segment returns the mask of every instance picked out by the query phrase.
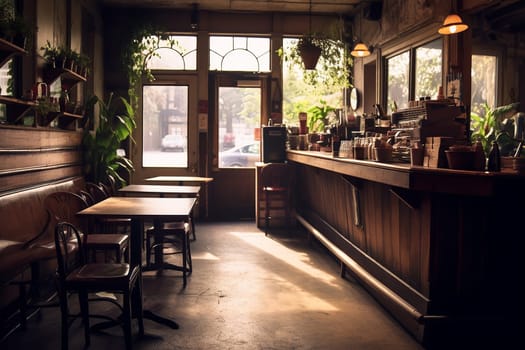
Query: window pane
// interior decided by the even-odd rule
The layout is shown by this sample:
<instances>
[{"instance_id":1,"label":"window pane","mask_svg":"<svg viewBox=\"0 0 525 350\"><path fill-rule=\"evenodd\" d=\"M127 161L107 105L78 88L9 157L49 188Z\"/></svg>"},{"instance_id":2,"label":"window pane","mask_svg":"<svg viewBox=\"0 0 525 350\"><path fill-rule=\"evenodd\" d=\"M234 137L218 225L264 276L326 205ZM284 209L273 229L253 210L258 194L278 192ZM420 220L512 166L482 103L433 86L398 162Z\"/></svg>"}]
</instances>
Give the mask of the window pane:
<instances>
[{"instance_id":1,"label":"window pane","mask_svg":"<svg viewBox=\"0 0 525 350\"><path fill-rule=\"evenodd\" d=\"M13 96L13 87L12 85L14 81L12 72L13 60L9 59L4 65L0 67L0 95L9 96ZM6 112L6 104L0 104L0 121L4 121L7 119Z\"/></svg>"},{"instance_id":2,"label":"window pane","mask_svg":"<svg viewBox=\"0 0 525 350\"><path fill-rule=\"evenodd\" d=\"M252 37L228 36L210 36L210 70L229 71L270 72L270 38Z\"/></svg>"},{"instance_id":3,"label":"window pane","mask_svg":"<svg viewBox=\"0 0 525 350\"><path fill-rule=\"evenodd\" d=\"M260 126L261 96L261 88L219 87L219 167L253 167L256 162L260 161L259 150L259 140L256 136Z\"/></svg>"},{"instance_id":4,"label":"window pane","mask_svg":"<svg viewBox=\"0 0 525 350\"><path fill-rule=\"evenodd\" d=\"M188 132L188 86L160 85L145 85L143 88L143 167L180 167L185 168L188 164L188 142L187 138Z\"/></svg>"},{"instance_id":5,"label":"window pane","mask_svg":"<svg viewBox=\"0 0 525 350\"><path fill-rule=\"evenodd\" d=\"M425 97L430 96L433 100L437 96L439 88L442 84L442 38L419 47L415 51L416 64L415 73L415 98Z\"/></svg>"},{"instance_id":6,"label":"window pane","mask_svg":"<svg viewBox=\"0 0 525 350\"><path fill-rule=\"evenodd\" d=\"M387 105L387 112L388 114L392 113L394 102L398 108L408 108L409 90L409 60L410 56L408 51L388 59L387 62Z\"/></svg>"},{"instance_id":7,"label":"window pane","mask_svg":"<svg viewBox=\"0 0 525 350\"><path fill-rule=\"evenodd\" d=\"M149 44L158 48L155 51L156 55L150 58L147 64L149 69L191 70L196 70L197 58L196 60L197 40L196 36L185 36L171 35L164 38L160 38L156 36L148 37L145 41L151 43Z\"/></svg>"},{"instance_id":8,"label":"window pane","mask_svg":"<svg viewBox=\"0 0 525 350\"><path fill-rule=\"evenodd\" d=\"M304 76L305 72L302 67L287 60L282 60L283 88L283 99L282 103L283 115L283 123L287 125L299 125L299 121L298 116L300 112L308 112L312 107L324 105L338 109L343 107L343 87L335 84L330 85L318 83L315 86L308 83ZM292 46L296 45L298 39L294 38L283 38L283 51L290 51ZM316 77L318 82L325 78L319 73ZM324 66L323 65L321 56L318 67Z\"/></svg>"},{"instance_id":9,"label":"window pane","mask_svg":"<svg viewBox=\"0 0 525 350\"><path fill-rule=\"evenodd\" d=\"M471 81L472 93L471 111L479 115L483 115L484 110L481 106L486 103L491 107L495 107L496 93L496 81L497 57L492 55L472 55Z\"/></svg>"}]
</instances>

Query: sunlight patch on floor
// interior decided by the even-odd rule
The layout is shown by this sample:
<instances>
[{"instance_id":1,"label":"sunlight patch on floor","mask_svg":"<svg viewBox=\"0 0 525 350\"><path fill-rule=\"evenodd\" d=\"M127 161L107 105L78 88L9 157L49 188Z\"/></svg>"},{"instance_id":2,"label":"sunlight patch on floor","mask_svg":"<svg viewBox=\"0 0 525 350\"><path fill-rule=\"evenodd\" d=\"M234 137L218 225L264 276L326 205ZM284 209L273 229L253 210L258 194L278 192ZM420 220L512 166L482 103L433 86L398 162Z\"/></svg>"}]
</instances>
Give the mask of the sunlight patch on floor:
<instances>
[{"instance_id":1,"label":"sunlight patch on floor","mask_svg":"<svg viewBox=\"0 0 525 350\"><path fill-rule=\"evenodd\" d=\"M202 260L219 260L219 257L209 252L203 252L201 253L192 253L192 258L193 260L197 259Z\"/></svg>"},{"instance_id":2,"label":"sunlight patch on floor","mask_svg":"<svg viewBox=\"0 0 525 350\"><path fill-rule=\"evenodd\" d=\"M295 251L259 233L234 232L230 232L230 234L240 239L246 243L265 252L266 253L290 265L304 273L323 282L333 286L338 287L334 282L336 278L333 276L311 265L307 253Z\"/></svg>"}]
</instances>

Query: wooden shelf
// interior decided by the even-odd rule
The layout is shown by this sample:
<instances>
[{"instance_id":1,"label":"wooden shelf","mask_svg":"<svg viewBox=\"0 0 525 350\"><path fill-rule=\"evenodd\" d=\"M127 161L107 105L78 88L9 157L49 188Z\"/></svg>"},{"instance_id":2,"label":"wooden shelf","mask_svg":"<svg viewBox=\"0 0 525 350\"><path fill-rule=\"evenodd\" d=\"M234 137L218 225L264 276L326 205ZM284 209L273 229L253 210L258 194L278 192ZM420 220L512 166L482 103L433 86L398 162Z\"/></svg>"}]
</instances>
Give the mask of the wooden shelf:
<instances>
[{"instance_id":1,"label":"wooden shelf","mask_svg":"<svg viewBox=\"0 0 525 350\"><path fill-rule=\"evenodd\" d=\"M0 38L0 67L4 65L12 56L19 54L26 54L27 52L22 48L4 39Z\"/></svg>"},{"instance_id":2,"label":"wooden shelf","mask_svg":"<svg viewBox=\"0 0 525 350\"><path fill-rule=\"evenodd\" d=\"M52 122L58 118L58 124L59 128L64 129L72 129L71 125L72 126L75 121L83 118L83 115L74 114L66 112L50 112L44 117L40 117L40 126L49 126Z\"/></svg>"},{"instance_id":3,"label":"wooden shelf","mask_svg":"<svg viewBox=\"0 0 525 350\"><path fill-rule=\"evenodd\" d=\"M47 84L50 85L56 81L56 80L60 79L61 81L62 90L69 90L75 85L80 82L85 82L87 79L83 76L82 76L75 72L69 69L63 68L46 68L44 71L44 79Z\"/></svg>"},{"instance_id":4,"label":"wooden shelf","mask_svg":"<svg viewBox=\"0 0 525 350\"><path fill-rule=\"evenodd\" d=\"M7 122L13 124L17 124L30 109L36 105L35 101L30 101L18 99L10 96L0 96L0 104L6 104L6 112Z\"/></svg>"}]
</instances>

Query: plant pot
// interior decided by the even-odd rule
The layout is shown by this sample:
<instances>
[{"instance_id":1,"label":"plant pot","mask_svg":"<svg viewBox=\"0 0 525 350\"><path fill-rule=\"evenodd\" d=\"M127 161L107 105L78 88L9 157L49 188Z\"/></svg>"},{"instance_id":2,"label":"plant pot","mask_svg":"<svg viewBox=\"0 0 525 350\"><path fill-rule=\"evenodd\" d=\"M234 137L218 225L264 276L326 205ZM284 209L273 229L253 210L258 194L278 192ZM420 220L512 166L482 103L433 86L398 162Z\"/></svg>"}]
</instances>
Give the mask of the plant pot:
<instances>
[{"instance_id":1,"label":"plant pot","mask_svg":"<svg viewBox=\"0 0 525 350\"><path fill-rule=\"evenodd\" d=\"M311 70L315 69L316 65L321 54L321 48L320 48L309 42L305 42L307 43L302 43L299 47L299 52L304 64L305 68Z\"/></svg>"},{"instance_id":2,"label":"plant pot","mask_svg":"<svg viewBox=\"0 0 525 350\"><path fill-rule=\"evenodd\" d=\"M465 170L474 170L475 160L475 152L471 150L460 150L456 151L450 150L445 150L446 158L447 156L448 166L450 169Z\"/></svg>"}]
</instances>

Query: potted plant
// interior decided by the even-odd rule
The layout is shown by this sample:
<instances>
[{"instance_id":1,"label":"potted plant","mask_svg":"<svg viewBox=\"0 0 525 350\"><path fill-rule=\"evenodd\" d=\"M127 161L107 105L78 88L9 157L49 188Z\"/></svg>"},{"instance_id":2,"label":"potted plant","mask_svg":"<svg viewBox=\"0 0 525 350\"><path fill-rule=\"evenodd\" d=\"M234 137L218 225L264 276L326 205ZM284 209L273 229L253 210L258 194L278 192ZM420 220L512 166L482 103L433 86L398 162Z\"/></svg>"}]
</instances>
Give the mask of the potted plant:
<instances>
[{"instance_id":1,"label":"potted plant","mask_svg":"<svg viewBox=\"0 0 525 350\"><path fill-rule=\"evenodd\" d=\"M303 37L297 40L296 43L286 50L282 47L277 50L277 54L284 60L292 64L303 68L303 76L306 82L312 85L316 85L320 83L329 86L338 86L345 88L350 86L350 71L352 63L352 59L348 52L346 44L341 40L332 38L326 35L313 33Z\"/></svg>"},{"instance_id":2,"label":"potted plant","mask_svg":"<svg viewBox=\"0 0 525 350\"><path fill-rule=\"evenodd\" d=\"M336 109L328 105L326 101L320 99L320 104L312 107L308 111L308 117L307 124L309 133L324 133L326 126L335 121L336 114L335 113Z\"/></svg>"},{"instance_id":3,"label":"potted plant","mask_svg":"<svg viewBox=\"0 0 525 350\"><path fill-rule=\"evenodd\" d=\"M136 126L133 109L130 103L124 97L113 98L113 93L111 93L106 102L95 95L86 102L86 118L95 118L95 105L98 104L99 117L98 120L98 126L93 132L86 128L84 130L83 142L85 174L87 180L96 183L102 182L108 184L110 175L122 185L126 185L126 181L122 176L122 172L131 173L134 169L132 161L124 156L118 154L117 150L121 148L121 143L125 140L132 137L133 130Z\"/></svg>"},{"instance_id":4,"label":"potted plant","mask_svg":"<svg viewBox=\"0 0 525 350\"><path fill-rule=\"evenodd\" d=\"M89 57L87 55L80 53L78 57L78 71L80 75L86 78L88 78L87 77L89 73L89 68L91 61Z\"/></svg>"},{"instance_id":5,"label":"potted plant","mask_svg":"<svg viewBox=\"0 0 525 350\"><path fill-rule=\"evenodd\" d=\"M472 112L470 125L472 141L480 141L483 147L486 156L488 156L493 141L497 142L502 156L513 156L520 141L514 138L515 132L515 124L514 119L509 118L517 112L519 103L513 103L506 105L492 108L486 103L482 106L484 110L484 115L480 115L476 113Z\"/></svg>"},{"instance_id":6,"label":"potted plant","mask_svg":"<svg viewBox=\"0 0 525 350\"><path fill-rule=\"evenodd\" d=\"M11 1L0 0L0 36L7 40L23 49L28 49L34 33L34 30L30 23L23 18L23 16L18 15L15 10Z\"/></svg>"},{"instance_id":7,"label":"potted plant","mask_svg":"<svg viewBox=\"0 0 525 350\"><path fill-rule=\"evenodd\" d=\"M315 69L322 51L321 47L316 44L316 42L312 36L308 36L300 39L297 45L297 49L303 63L306 70L310 70Z\"/></svg>"}]
</instances>

